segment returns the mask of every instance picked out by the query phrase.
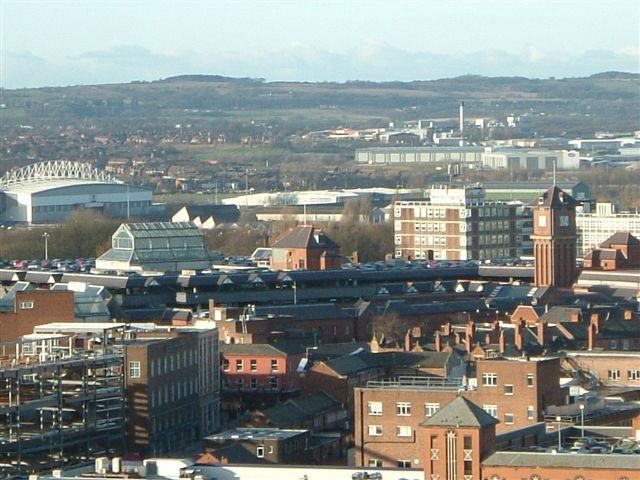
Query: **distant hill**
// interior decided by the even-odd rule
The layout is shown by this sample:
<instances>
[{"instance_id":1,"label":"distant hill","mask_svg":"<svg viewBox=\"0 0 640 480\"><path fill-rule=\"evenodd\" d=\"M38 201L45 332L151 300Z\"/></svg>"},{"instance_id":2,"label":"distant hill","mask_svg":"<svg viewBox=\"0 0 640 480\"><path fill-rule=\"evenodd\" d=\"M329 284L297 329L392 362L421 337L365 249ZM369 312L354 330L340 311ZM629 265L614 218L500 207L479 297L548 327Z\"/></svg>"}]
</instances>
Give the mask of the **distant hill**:
<instances>
[{"instance_id":1,"label":"distant hill","mask_svg":"<svg viewBox=\"0 0 640 480\"><path fill-rule=\"evenodd\" d=\"M509 114L516 114L527 120L530 130L539 134L556 134L600 130L640 130L640 75L621 72L603 72L586 78L534 79L519 77L487 77L471 75L427 81L399 82L352 81L348 82L267 82L262 79L234 78L217 75L182 75L151 82L10 90L3 90L3 129L28 122L38 124L60 124L107 123L129 128L158 125L173 125L182 121L205 126L213 126L232 121L244 122L249 120L289 125L289 131L300 131L339 126L385 125L389 121L399 122L412 119L456 118L458 101L464 100L469 118L476 117L502 118Z\"/></svg>"}]
</instances>

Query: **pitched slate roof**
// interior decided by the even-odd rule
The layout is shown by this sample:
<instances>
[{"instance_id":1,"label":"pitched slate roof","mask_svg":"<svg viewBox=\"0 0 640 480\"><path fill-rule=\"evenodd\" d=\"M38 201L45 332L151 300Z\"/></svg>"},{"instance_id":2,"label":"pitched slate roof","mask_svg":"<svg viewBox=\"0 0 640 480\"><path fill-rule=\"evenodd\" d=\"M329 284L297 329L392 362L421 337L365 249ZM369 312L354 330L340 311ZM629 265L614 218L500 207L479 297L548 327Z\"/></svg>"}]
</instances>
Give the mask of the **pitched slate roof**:
<instances>
[{"instance_id":1,"label":"pitched slate roof","mask_svg":"<svg viewBox=\"0 0 640 480\"><path fill-rule=\"evenodd\" d=\"M640 456L636 455L612 454L585 454L563 453L549 454L551 453L501 451L492 453L489 457L482 462L482 466L505 466L527 468L539 467L556 468L574 468L581 471L585 469L599 469L636 470L640 469Z\"/></svg>"},{"instance_id":2,"label":"pitched slate roof","mask_svg":"<svg viewBox=\"0 0 640 480\"><path fill-rule=\"evenodd\" d=\"M297 248L336 249L340 247L337 244L323 233L321 230L309 225L299 225L285 234L273 244L272 248Z\"/></svg>"},{"instance_id":3,"label":"pitched slate roof","mask_svg":"<svg viewBox=\"0 0 640 480\"><path fill-rule=\"evenodd\" d=\"M600 248L612 248L613 245L640 245L640 240L630 233L620 231L615 233L610 237L606 240L600 244Z\"/></svg>"},{"instance_id":4,"label":"pitched slate roof","mask_svg":"<svg viewBox=\"0 0 640 480\"><path fill-rule=\"evenodd\" d=\"M393 352L371 353L363 350L362 352L332 359L326 362L326 365L340 375L348 375L353 374L371 369L382 368L402 367L425 368L444 368L452 352L437 352L433 351L415 352Z\"/></svg>"},{"instance_id":5,"label":"pitched slate roof","mask_svg":"<svg viewBox=\"0 0 640 480\"><path fill-rule=\"evenodd\" d=\"M263 413L270 423L280 428L292 427L308 421L312 421L317 415L340 408L342 404L324 392L317 392L307 395L285 401L263 411Z\"/></svg>"},{"instance_id":6,"label":"pitched slate roof","mask_svg":"<svg viewBox=\"0 0 640 480\"><path fill-rule=\"evenodd\" d=\"M555 185L554 185L533 200L527 205L534 207L548 207L546 208L555 207L553 208L562 207L574 207L577 203L573 197Z\"/></svg>"},{"instance_id":7,"label":"pitched slate roof","mask_svg":"<svg viewBox=\"0 0 640 480\"><path fill-rule=\"evenodd\" d=\"M463 397L458 396L435 414L421 423L422 426L451 426L456 427L460 426L465 427L484 427L498 423L498 420L490 415L477 405Z\"/></svg>"}]
</instances>

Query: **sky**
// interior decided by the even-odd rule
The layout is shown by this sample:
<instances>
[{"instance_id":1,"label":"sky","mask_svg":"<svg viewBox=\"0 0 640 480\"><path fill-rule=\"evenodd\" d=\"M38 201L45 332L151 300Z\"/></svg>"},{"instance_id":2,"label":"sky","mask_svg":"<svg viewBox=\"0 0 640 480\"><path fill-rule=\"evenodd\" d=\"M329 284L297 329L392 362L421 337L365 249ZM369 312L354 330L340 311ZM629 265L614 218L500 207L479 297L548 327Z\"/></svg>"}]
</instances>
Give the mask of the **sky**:
<instances>
[{"instance_id":1,"label":"sky","mask_svg":"<svg viewBox=\"0 0 640 480\"><path fill-rule=\"evenodd\" d=\"M495 76L523 76L537 78L579 76L613 70L640 72L640 1L628 1L526 1L355 1L242 1L58 1L0 0L0 86L7 88L126 82L140 80L154 80L182 74L208 74L296 81L399 80L425 80L468 74Z\"/></svg>"}]
</instances>

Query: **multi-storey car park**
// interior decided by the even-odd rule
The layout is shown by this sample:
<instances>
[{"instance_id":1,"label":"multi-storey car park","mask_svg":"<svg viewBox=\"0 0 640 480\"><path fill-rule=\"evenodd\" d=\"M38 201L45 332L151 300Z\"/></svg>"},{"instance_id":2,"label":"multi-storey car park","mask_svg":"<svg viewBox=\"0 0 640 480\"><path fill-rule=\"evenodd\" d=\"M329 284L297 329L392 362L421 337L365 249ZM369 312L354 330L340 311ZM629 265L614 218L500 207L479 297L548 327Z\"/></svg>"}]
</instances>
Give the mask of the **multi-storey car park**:
<instances>
[{"instance_id":1,"label":"multi-storey car park","mask_svg":"<svg viewBox=\"0 0 640 480\"><path fill-rule=\"evenodd\" d=\"M112 348L102 348L96 343L92 349L82 352L76 351L63 334L36 334L26 335L19 344L20 352L14 359L1 359L0 368L0 474L21 474L45 469L49 470L64 465L90 462L95 456L120 454L124 439L124 396L123 355Z\"/></svg>"}]
</instances>

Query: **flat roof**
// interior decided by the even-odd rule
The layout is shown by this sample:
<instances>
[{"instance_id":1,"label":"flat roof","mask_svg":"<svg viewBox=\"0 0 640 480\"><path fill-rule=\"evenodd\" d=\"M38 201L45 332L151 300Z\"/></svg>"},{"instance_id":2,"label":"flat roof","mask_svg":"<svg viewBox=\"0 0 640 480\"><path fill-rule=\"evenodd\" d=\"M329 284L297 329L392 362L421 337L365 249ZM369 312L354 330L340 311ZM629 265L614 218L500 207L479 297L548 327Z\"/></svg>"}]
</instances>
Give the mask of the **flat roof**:
<instances>
[{"instance_id":1,"label":"flat roof","mask_svg":"<svg viewBox=\"0 0 640 480\"><path fill-rule=\"evenodd\" d=\"M482 462L483 467L494 466L507 466L524 468L529 467L563 468L590 469L601 469L606 468L622 470L640 470L640 455L626 454L582 454L570 453L522 452L500 451L492 454Z\"/></svg>"},{"instance_id":2,"label":"flat roof","mask_svg":"<svg viewBox=\"0 0 640 480\"><path fill-rule=\"evenodd\" d=\"M127 184L119 182L113 182L73 179L61 179L59 180L33 181L26 181L22 183L15 184L5 187L3 191L7 193L37 193L49 190L65 187L92 185L104 185L120 187L127 187ZM130 191L149 191L149 190L139 186L129 185Z\"/></svg>"},{"instance_id":3,"label":"flat roof","mask_svg":"<svg viewBox=\"0 0 640 480\"><path fill-rule=\"evenodd\" d=\"M297 436L308 432L308 430L300 429L258 428L236 428L205 437L205 440L281 440Z\"/></svg>"}]
</instances>

